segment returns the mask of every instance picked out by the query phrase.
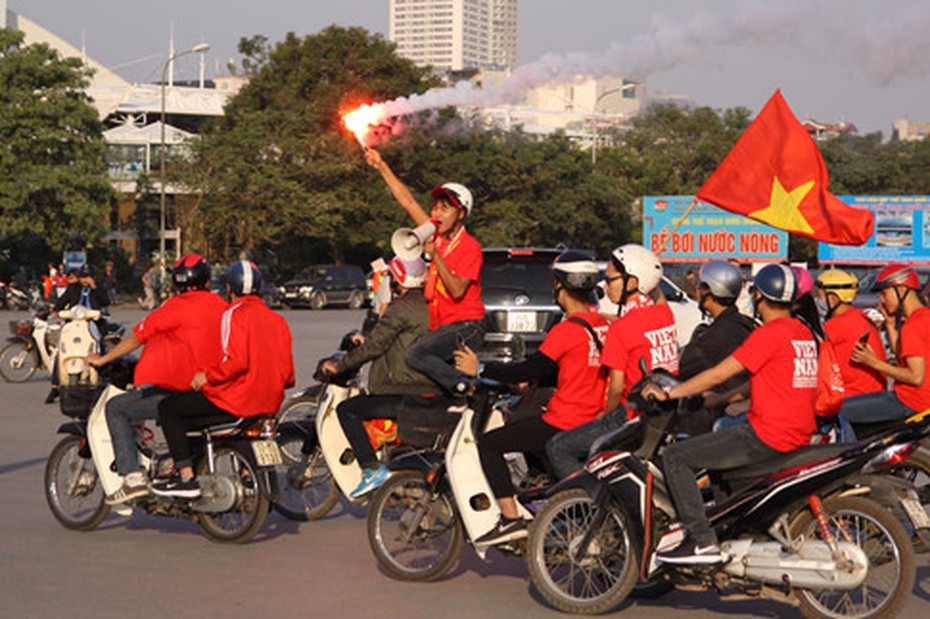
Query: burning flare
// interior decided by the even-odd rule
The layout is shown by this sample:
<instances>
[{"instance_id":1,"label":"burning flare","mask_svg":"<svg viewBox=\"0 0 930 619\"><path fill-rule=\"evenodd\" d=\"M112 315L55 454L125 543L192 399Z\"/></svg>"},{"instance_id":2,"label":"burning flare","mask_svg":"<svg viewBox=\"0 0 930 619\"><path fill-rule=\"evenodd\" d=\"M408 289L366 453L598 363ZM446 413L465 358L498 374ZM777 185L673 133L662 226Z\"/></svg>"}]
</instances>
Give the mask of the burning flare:
<instances>
[{"instance_id":1,"label":"burning flare","mask_svg":"<svg viewBox=\"0 0 930 619\"><path fill-rule=\"evenodd\" d=\"M373 127L377 127L386 117L383 105L377 103L369 105L365 103L352 111L347 113L342 116L343 123L349 131L353 133L364 150L368 148L365 138L369 133Z\"/></svg>"}]
</instances>

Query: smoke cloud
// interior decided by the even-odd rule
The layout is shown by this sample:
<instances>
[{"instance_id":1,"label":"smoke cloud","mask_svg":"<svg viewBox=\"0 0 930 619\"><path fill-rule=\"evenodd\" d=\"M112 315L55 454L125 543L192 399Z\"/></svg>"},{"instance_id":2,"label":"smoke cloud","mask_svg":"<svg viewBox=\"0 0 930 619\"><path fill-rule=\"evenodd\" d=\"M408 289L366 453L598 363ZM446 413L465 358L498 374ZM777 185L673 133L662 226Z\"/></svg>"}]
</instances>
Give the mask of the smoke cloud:
<instances>
[{"instance_id":1,"label":"smoke cloud","mask_svg":"<svg viewBox=\"0 0 930 619\"><path fill-rule=\"evenodd\" d=\"M772 49L796 49L805 47L804 32L822 41L826 30L832 37L831 54L854 59L872 80L881 85L905 78L930 75L930 38L925 34L930 18L930 2L895 12L890 6L882 6L880 15L856 16L836 3L823 0L765 2L750 0L735 2L724 11L699 10L688 21L675 21L661 14L655 16L648 31L624 43L615 43L601 53L550 54L518 68L506 79L477 88L467 81L453 87L383 102L388 116L401 116L448 106L484 108L522 102L529 90L543 85L610 76L621 76L639 80L684 65L701 65L714 54L733 52L744 46ZM817 34L810 34L810 28L817 28Z\"/></svg>"}]
</instances>

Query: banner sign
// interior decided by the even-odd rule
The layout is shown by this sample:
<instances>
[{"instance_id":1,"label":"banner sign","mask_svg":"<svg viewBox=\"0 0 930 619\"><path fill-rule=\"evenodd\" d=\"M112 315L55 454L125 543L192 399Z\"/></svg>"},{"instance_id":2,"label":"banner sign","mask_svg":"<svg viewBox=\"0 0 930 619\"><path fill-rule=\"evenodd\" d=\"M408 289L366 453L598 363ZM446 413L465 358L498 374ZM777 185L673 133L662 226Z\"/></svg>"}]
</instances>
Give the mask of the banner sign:
<instances>
[{"instance_id":1,"label":"banner sign","mask_svg":"<svg viewBox=\"0 0 930 619\"><path fill-rule=\"evenodd\" d=\"M644 197L643 214L643 245L661 256L662 262L695 262L713 258L722 259L734 258L739 261L781 261L787 258L788 233L741 215L735 214L706 203L698 202L672 235L672 231L694 200L693 196Z\"/></svg>"},{"instance_id":2,"label":"banner sign","mask_svg":"<svg viewBox=\"0 0 930 619\"><path fill-rule=\"evenodd\" d=\"M864 264L882 264L899 261L920 264L930 264L930 196L836 196L850 206L871 210L875 217L875 230L872 237L863 246L840 246L819 242L818 259L820 263Z\"/></svg>"}]
</instances>

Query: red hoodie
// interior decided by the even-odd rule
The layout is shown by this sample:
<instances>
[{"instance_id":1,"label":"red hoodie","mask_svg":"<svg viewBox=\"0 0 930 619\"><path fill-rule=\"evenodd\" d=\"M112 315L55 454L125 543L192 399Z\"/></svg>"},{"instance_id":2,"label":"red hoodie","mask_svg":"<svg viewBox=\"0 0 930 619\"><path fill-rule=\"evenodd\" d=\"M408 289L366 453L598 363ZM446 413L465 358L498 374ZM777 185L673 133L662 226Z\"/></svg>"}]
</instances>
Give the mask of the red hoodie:
<instances>
[{"instance_id":1,"label":"red hoodie","mask_svg":"<svg viewBox=\"0 0 930 619\"><path fill-rule=\"evenodd\" d=\"M268 308L258 296L248 295L233 302L223 315L221 329L223 357L219 363L206 369L207 382L201 391L216 406L236 416L243 417L277 413L284 398L284 390L295 385L294 365L291 351L292 340L289 328L283 317Z\"/></svg>"}]
</instances>

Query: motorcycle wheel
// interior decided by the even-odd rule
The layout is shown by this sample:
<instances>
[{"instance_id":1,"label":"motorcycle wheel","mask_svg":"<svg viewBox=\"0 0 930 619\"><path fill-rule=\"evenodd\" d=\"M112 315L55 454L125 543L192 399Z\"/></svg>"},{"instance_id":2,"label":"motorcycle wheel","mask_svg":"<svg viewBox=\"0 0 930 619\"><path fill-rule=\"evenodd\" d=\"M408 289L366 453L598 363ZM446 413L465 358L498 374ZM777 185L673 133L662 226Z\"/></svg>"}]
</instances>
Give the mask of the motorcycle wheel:
<instances>
[{"instance_id":1,"label":"motorcycle wheel","mask_svg":"<svg viewBox=\"0 0 930 619\"><path fill-rule=\"evenodd\" d=\"M109 514L110 508L105 502L104 492L92 459L80 455L82 438L71 435L62 439L53 449L47 461L44 478L44 487L46 499L54 517L67 529L86 531L96 528Z\"/></svg>"},{"instance_id":2,"label":"motorcycle wheel","mask_svg":"<svg viewBox=\"0 0 930 619\"><path fill-rule=\"evenodd\" d=\"M276 468L278 497L273 506L276 511L290 520L305 522L320 519L331 511L340 500L340 492L327 466L321 450L317 444L310 454L303 454L301 450L306 434L295 428L282 430L277 440L282 454L283 463Z\"/></svg>"},{"instance_id":3,"label":"motorcycle wheel","mask_svg":"<svg viewBox=\"0 0 930 619\"><path fill-rule=\"evenodd\" d=\"M321 389L314 388L312 393L287 400L278 414L277 423L279 428L293 423L305 435L315 431L313 427L320 402ZM297 443L297 450L293 451L293 446L290 442L283 446L279 440L279 446L282 450L287 449L292 449L292 451L284 454L292 459L297 459L300 455L300 445Z\"/></svg>"},{"instance_id":4,"label":"motorcycle wheel","mask_svg":"<svg viewBox=\"0 0 930 619\"><path fill-rule=\"evenodd\" d=\"M800 609L805 616L813 618L874 617L894 617L909 598L914 585L916 565L914 552L909 538L903 527L891 513L870 500L854 497L839 497L823 501L823 505L830 527L837 538L857 542L869 559L868 573L864 582L856 588L843 591L796 589L795 594L800 603ZM810 539L823 539L818 524L810 510L805 510L796 519L791 528L793 538L802 535Z\"/></svg>"},{"instance_id":5,"label":"motorcycle wheel","mask_svg":"<svg viewBox=\"0 0 930 619\"><path fill-rule=\"evenodd\" d=\"M216 475L229 477L233 480L237 494L233 508L226 512L200 514L198 524L209 539L220 542L237 543L247 542L259 531L265 520L270 508L270 503L261 485L259 472L248 457L235 448L227 446L217 446L214 451L214 459L216 467ZM199 464L198 475L209 479L208 463L202 459Z\"/></svg>"},{"instance_id":6,"label":"motorcycle wheel","mask_svg":"<svg viewBox=\"0 0 930 619\"><path fill-rule=\"evenodd\" d=\"M627 517L621 510L611 507L593 535L585 556L579 559L575 556L578 544L595 524L596 511L590 494L578 488L561 491L550 498L534 519L530 529L526 558L533 586L546 601L560 611L575 614L601 614L616 608L631 594L637 579L639 552L634 543Z\"/></svg>"},{"instance_id":7,"label":"motorcycle wheel","mask_svg":"<svg viewBox=\"0 0 930 619\"><path fill-rule=\"evenodd\" d=\"M7 344L0 352L0 373L7 382L16 383L21 383L30 379L37 370L39 362L35 350L28 347L25 343L17 341Z\"/></svg>"},{"instance_id":8,"label":"motorcycle wheel","mask_svg":"<svg viewBox=\"0 0 930 619\"><path fill-rule=\"evenodd\" d=\"M930 514L930 453L923 446L903 462L891 469L891 474L906 480L914 487L925 510ZM925 540L926 534L922 531L912 538L916 553L924 553L930 551L930 545Z\"/></svg>"},{"instance_id":9,"label":"motorcycle wheel","mask_svg":"<svg viewBox=\"0 0 930 619\"><path fill-rule=\"evenodd\" d=\"M391 576L404 581L433 581L445 575L458 560L464 541L464 532L450 496L444 492L434 497L422 473L415 471L402 471L392 475L375 493L368 510L368 535L370 546L380 566Z\"/></svg>"}]
</instances>

